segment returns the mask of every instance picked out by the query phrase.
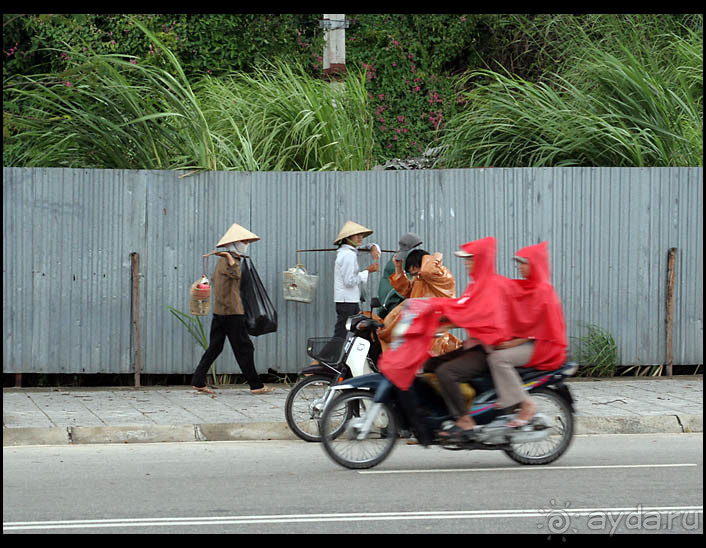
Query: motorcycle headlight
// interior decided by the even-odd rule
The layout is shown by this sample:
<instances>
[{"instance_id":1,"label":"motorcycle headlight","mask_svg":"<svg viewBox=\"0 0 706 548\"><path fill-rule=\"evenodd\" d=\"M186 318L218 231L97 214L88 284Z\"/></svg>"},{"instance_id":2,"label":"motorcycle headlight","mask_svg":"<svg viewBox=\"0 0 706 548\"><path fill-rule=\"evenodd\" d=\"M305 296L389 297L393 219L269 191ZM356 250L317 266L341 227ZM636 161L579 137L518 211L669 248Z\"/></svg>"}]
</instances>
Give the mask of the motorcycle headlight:
<instances>
[{"instance_id":1,"label":"motorcycle headlight","mask_svg":"<svg viewBox=\"0 0 706 548\"><path fill-rule=\"evenodd\" d=\"M353 317L349 317L346 321L345 326L346 331L351 331Z\"/></svg>"}]
</instances>

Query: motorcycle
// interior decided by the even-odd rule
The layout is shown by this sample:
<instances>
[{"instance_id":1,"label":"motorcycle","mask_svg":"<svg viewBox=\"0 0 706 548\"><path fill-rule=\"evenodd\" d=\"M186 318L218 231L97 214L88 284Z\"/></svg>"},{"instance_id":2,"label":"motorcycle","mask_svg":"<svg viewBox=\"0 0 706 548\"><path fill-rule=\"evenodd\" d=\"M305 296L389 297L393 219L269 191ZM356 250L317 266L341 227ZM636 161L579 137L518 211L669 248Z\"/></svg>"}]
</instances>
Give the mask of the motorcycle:
<instances>
[{"instance_id":1,"label":"motorcycle","mask_svg":"<svg viewBox=\"0 0 706 548\"><path fill-rule=\"evenodd\" d=\"M439 433L454 422L442 397L425 376L416 376L409 391L401 391L379 372L349 379L330 387L337 395L323 412L319 426L324 451L338 464L351 469L364 469L373 467L384 461L391 453L397 440L412 433L423 446L438 445L449 450L501 450L514 461L528 465L548 464L559 458L568 449L574 434L573 398L565 380L576 372L578 365L571 362L554 371L541 371L529 368L518 370L523 381L525 391L529 393L537 407L537 412L529 424L523 427L510 428L506 425L515 415L496 407L497 395L490 375L477 378L470 383L478 394L468 412L478 425L472 438L462 440L440 437Z\"/></svg>"},{"instance_id":2,"label":"motorcycle","mask_svg":"<svg viewBox=\"0 0 706 548\"><path fill-rule=\"evenodd\" d=\"M288 426L298 437L306 441L315 442L320 441L319 422L324 409L337 393L331 391L331 387L353 377L357 377L378 371L376 363L381 351L376 331L383 324L362 313L347 318L346 327L346 338L310 338L307 342L307 354L320 363L304 368L301 372L303 377L290 392L285 403L285 415Z\"/></svg>"}]
</instances>

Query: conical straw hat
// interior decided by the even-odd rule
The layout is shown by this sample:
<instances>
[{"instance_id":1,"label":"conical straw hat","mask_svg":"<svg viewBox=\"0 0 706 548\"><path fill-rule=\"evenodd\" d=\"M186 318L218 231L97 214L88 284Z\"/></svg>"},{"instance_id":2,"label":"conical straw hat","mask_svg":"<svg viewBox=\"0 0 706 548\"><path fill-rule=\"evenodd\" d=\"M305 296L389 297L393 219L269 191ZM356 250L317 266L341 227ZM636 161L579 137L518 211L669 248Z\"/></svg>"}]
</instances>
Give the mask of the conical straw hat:
<instances>
[{"instance_id":1,"label":"conical straw hat","mask_svg":"<svg viewBox=\"0 0 706 548\"><path fill-rule=\"evenodd\" d=\"M216 247L223 246L234 242L241 241L249 243L259 240L261 238L236 223L234 223L219 241Z\"/></svg>"},{"instance_id":2,"label":"conical straw hat","mask_svg":"<svg viewBox=\"0 0 706 548\"><path fill-rule=\"evenodd\" d=\"M334 241L334 245L339 244L344 239L357 234L362 234L364 237L372 234L374 231L367 228L354 222L349 220L345 223L343 227Z\"/></svg>"}]
</instances>

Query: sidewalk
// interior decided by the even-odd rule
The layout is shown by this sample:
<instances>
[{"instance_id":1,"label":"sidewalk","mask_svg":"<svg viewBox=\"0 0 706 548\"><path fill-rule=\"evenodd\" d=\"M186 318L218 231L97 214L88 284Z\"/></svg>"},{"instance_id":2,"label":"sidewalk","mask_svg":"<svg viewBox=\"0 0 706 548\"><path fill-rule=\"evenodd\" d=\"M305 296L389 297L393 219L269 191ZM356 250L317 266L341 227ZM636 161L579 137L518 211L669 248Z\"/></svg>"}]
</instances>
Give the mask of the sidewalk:
<instances>
[{"instance_id":1,"label":"sidewalk","mask_svg":"<svg viewBox=\"0 0 706 548\"><path fill-rule=\"evenodd\" d=\"M133 388L129 387L93 388L3 388L3 446L108 443L297 439L288 428L284 415L284 405L291 386L275 383L275 392L265 395L252 395L246 385L217 389L215 396L197 393L189 387L178 386ZM568 382L575 400L577 434L622 433L668 433L703 432L703 377L699 376L648 379L633 377L606 380L590 379L573 379Z\"/></svg>"}]
</instances>

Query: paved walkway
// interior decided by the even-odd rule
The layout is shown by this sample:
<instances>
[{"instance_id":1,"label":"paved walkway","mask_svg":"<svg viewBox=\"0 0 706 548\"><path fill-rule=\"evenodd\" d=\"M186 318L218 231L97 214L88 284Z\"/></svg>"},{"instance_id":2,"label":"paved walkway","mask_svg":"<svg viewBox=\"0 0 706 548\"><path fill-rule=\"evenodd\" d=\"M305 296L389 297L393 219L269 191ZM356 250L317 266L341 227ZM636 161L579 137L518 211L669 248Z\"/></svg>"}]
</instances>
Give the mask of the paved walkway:
<instances>
[{"instance_id":1,"label":"paved walkway","mask_svg":"<svg viewBox=\"0 0 706 548\"><path fill-rule=\"evenodd\" d=\"M283 384L274 384L275 392L265 395L252 395L246 385L217 389L215 396L197 393L189 387L99 388L3 388L3 446L96 443L120 443L180 441L267 440L297 439L287 427L284 415L284 405L291 386ZM607 380L572 379L569 384L576 401L577 434L618 433L703 432L703 376L646 379L633 377Z\"/></svg>"}]
</instances>

